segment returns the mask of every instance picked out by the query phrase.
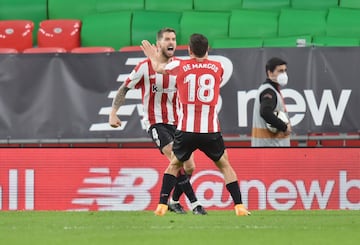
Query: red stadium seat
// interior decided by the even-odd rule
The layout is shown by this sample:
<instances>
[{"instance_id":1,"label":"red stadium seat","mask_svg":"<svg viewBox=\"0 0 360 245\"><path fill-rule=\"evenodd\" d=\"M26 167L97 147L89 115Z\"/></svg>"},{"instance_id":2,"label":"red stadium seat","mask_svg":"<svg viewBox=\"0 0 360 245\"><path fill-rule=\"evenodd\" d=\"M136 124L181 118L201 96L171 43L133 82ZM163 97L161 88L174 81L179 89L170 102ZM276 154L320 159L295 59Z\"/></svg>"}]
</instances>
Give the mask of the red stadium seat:
<instances>
[{"instance_id":1,"label":"red stadium seat","mask_svg":"<svg viewBox=\"0 0 360 245\"><path fill-rule=\"evenodd\" d=\"M78 47L71 50L71 53L104 53L113 52L116 50L112 47L105 47L95 46L93 47Z\"/></svg>"},{"instance_id":2,"label":"red stadium seat","mask_svg":"<svg viewBox=\"0 0 360 245\"><path fill-rule=\"evenodd\" d=\"M20 52L27 48L33 47L33 39L32 34L34 27L34 23L29 20L2 20L0 23L0 48L13 48Z\"/></svg>"},{"instance_id":3,"label":"red stadium seat","mask_svg":"<svg viewBox=\"0 0 360 245\"><path fill-rule=\"evenodd\" d=\"M0 53L3 54L7 54L18 53L17 49L11 48L0 48Z\"/></svg>"},{"instance_id":4,"label":"red stadium seat","mask_svg":"<svg viewBox=\"0 0 360 245\"><path fill-rule=\"evenodd\" d=\"M32 47L34 48L29 48L24 50L23 53L66 53L67 51L67 50L61 47Z\"/></svg>"},{"instance_id":5,"label":"red stadium seat","mask_svg":"<svg viewBox=\"0 0 360 245\"><path fill-rule=\"evenodd\" d=\"M80 38L81 20L61 19L52 19L48 20L40 21L38 33L38 47L62 47L68 51L71 51L74 47L79 47L81 43Z\"/></svg>"}]
</instances>

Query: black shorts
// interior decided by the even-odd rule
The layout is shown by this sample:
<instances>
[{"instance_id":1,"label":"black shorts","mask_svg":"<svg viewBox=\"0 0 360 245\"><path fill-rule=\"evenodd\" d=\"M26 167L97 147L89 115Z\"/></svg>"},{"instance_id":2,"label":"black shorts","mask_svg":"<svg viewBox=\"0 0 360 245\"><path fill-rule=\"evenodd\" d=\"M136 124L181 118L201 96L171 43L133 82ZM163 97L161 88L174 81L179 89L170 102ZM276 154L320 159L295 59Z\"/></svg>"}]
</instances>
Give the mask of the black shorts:
<instances>
[{"instance_id":1,"label":"black shorts","mask_svg":"<svg viewBox=\"0 0 360 245\"><path fill-rule=\"evenodd\" d=\"M189 159L193 151L198 149L205 153L209 158L215 162L219 160L224 153L225 149L223 138L220 132L214 133L199 133L185 132L176 130L175 134L175 138L173 147L173 151L175 155L179 160L183 162Z\"/></svg>"},{"instance_id":2,"label":"black shorts","mask_svg":"<svg viewBox=\"0 0 360 245\"><path fill-rule=\"evenodd\" d=\"M157 123L159 124L154 124L149 127L148 133L157 146L161 152L162 154L163 152L162 151L163 147L174 141L176 126L174 125L167 124L161 123Z\"/></svg>"}]
</instances>

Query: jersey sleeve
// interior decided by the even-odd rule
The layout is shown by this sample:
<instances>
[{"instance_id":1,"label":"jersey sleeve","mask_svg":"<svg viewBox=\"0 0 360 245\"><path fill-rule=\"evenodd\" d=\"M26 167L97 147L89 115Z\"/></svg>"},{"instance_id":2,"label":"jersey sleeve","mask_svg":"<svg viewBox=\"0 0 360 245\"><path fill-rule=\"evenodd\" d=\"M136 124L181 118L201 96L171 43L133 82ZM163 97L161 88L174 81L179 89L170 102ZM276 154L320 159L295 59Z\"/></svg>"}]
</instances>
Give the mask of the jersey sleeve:
<instances>
[{"instance_id":1,"label":"jersey sleeve","mask_svg":"<svg viewBox=\"0 0 360 245\"><path fill-rule=\"evenodd\" d=\"M125 81L125 86L130 89L139 88L144 80L144 75L148 70L148 62L144 61L137 64L136 66L129 75Z\"/></svg>"},{"instance_id":2,"label":"jersey sleeve","mask_svg":"<svg viewBox=\"0 0 360 245\"><path fill-rule=\"evenodd\" d=\"M178 72L180 67L180 60L176 60L172 61L166 65L164 69L167 74L172 75L177 75Z\"/></svg>"}]
</instances>

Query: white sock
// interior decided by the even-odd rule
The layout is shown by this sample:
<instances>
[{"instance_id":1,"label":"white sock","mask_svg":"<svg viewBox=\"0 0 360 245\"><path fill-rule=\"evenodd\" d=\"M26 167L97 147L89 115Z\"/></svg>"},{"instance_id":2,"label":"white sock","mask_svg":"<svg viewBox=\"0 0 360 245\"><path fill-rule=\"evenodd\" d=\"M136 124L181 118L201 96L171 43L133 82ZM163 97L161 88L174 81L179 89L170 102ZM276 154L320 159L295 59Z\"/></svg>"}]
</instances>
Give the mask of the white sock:
<instances>
[{"instance_id":1,"label":"white sock","mask_svg":"<svg viewBox=\"0 0 360 245\"><path fill-rule=\"evenodd\" d=\"M191 204L192 209L196 208L196 207L201 205L199 201L196 201L192 203Z\"/></svg>"},{"instance_id":2,"label":"white sock","mask_svg":"<svg viewBox=\"0 0 360 245\"><path fill-rule=\"evenodd\" d=\"M169 201L170 204L177 204L180 202L178 201L174 201L172 197L171 197Z\"/></svg>"}]
</instances>

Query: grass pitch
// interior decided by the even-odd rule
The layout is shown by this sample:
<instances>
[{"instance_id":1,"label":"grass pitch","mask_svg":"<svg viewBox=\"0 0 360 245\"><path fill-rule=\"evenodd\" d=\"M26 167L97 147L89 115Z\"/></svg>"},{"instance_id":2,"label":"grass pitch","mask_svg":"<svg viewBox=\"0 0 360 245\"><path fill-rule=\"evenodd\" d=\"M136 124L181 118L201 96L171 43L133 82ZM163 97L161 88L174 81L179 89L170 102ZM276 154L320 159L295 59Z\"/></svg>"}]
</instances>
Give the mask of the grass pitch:
<instances>
[{"instance_id":1,"label":"grass pitch","mask_svg":"<svg viewBox=\"0 0 360 245\"><path fill-rule=\"evenodd\" d=\"M28 211L15 211L7 212L1 211L0 216L0 240L2 245L14 245L21 244L31 245L50 244L68 245L72 244L81 245L133 244L156 245L162 244L173 245L199 245L260 244L293 245L297 244L332 245L360 244L360 211L254 211L251 217L236 217L233 211L209 211L208 216L196 216L190 213L186 215L178 215L169 212L163 217L155 217L151 211L133 212L50 212Z\"/></svg>"}]
</instances>

